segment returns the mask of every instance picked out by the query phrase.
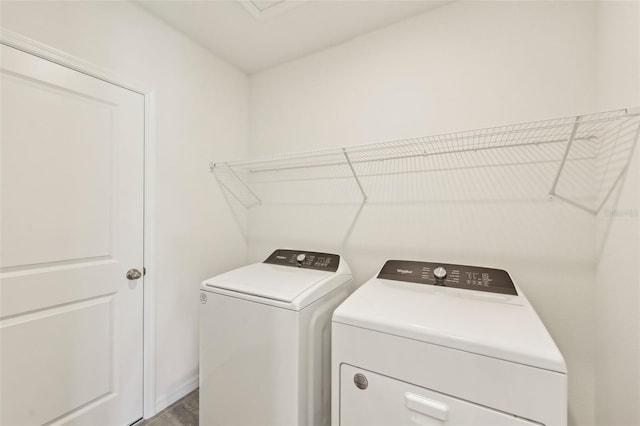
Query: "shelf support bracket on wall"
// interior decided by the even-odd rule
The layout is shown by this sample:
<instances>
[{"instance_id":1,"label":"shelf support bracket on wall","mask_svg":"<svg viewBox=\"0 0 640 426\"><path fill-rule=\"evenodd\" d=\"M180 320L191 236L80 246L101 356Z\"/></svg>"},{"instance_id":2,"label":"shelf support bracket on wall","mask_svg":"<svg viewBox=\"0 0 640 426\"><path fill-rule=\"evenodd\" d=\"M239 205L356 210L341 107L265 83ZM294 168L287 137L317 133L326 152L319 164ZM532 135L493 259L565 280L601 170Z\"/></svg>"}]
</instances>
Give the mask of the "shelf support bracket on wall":
<instances>
[{"instance_id":1,"label":"shelf support bracket on wall","mask_svg":"<svg viewBox=\"0 0 640 426\"><path fill-rule=\"evenodd\" d=\"M255 200L257 200L257 204L261 205L262 201L249 186L235 171L228 163L224 163L226 167L229 171L232 176L248 191ZM241 200L236 194L236 193L229 188L219 177L214 170L220 165L214 163L210 163L210 172L214 174L219 183L236 198L236 200L246 208L252 207L254 205L248 205Z\"/></svg>"},{"instance_id":2,"label":"shelf support bracket on wall","mask_svg":"<svg viewBox=\"0 0 640 426\"><path fill-rule=\"evenodd\" d=\"M347 152L345 148L342 148L343 153L349 167L352 173L361 193L363 197L363 202L366 202L368 197L367 196L362 185L354 168Z\"/></svg>"},{"instance_id":3,"label":"shelf support bracket on wall","mask_svg":"<svg viewBox=\"0 0 640 426\"><path fill-rule=\"evenodd\" d=\"M638 140L640 136L640 123L635 132L632 146L625 165L620 172L617 177L613 184L609 190L596 210L594 214L598 214L602 209L621 180L626 173L633 158L635 150Z\"/></svg>"},{"instance_id":4,"label":"shelf support bracket on wall","mask_svg":"<svg viewBox=\"0 0 640 426\"><path fill-rule=\"evenodd\" d=\"M580 116L576 116L571 133L568 139L565 151L551 188L549 192L549 196L558 196L555 192L558 183L563 169L565 165L567 159L576 134L580 123Z\"/></svg>"},{"instance_id":5,"label":"shelf support bracket on wall","mask_svg":"<svg viewBox=\"0 0 640 426\"><path fill-rule=\"evenodd\" d=\"M233 175L245 188L258 202L259 206L260 205L262 204L262 200L258 197L244 180L237 174L233 168L229 166L229 170Z\"/></svg>"}]
</instances>

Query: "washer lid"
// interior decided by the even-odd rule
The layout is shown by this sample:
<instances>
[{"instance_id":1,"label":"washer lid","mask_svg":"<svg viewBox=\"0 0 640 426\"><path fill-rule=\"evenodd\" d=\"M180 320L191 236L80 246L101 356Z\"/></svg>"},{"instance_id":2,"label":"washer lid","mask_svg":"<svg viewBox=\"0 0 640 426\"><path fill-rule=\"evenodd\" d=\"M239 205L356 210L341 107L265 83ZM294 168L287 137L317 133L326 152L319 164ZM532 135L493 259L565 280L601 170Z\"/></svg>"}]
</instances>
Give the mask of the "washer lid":
<instances>
[{"instance_id":1,"label":"washer lid","mask_svg":"<svg viewBox=\"0 0 640 426\"><path fill-rule=\"evenodd\" d=\"M334 311L333 321L474 353L563 373L567 371L563 357L541 321L519 288L518 296L505 294L484 293L478 291L377 278L373 278L359 288Z\"/></svg>"},{"instance_id":2,"label":"washer lid","mask_svg":"<svg viewBox=\"0 0 640 426\"><path fill-rule=\"evenodd\" d=\"M295 298L311 287L334 274L329 272L309 269L293 268L285 266L262 263L258 263L236 269L207 280L203 284L208 287L218 288L284 302L293 302Z\"/></svg>"}]
</instances>

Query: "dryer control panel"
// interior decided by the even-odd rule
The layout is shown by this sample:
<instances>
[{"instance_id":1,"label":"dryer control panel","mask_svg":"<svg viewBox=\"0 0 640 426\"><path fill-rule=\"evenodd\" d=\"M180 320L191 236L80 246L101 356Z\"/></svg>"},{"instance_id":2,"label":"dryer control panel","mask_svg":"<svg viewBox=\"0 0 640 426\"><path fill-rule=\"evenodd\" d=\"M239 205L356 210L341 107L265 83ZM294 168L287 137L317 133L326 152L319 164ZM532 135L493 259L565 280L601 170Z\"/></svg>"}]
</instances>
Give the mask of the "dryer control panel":
<instances>
[{"instance_id":1,"label":"dryer control panel","mask_svg":"<svg viewBox=\"0 0 640 426\"><path fill-rule=\"evenodd\" d=\"M306 251L279 249L273 252L263 263L311 269L321 270L331 272L336 272L340 261L340 256L333 254Z\"/></svg>"},{"instance_id":2,"label":"dryer control panel","mask_svg":"<svg viewBox=\"0 0 640 426\"><path fill-rule=\"evenodd\" d=\"M472 266L414 261L394 260L389 260L384 265L377 278L431 285L513 295L519 295L508 273L503 270Z\"/></svg>"}]
</instances>

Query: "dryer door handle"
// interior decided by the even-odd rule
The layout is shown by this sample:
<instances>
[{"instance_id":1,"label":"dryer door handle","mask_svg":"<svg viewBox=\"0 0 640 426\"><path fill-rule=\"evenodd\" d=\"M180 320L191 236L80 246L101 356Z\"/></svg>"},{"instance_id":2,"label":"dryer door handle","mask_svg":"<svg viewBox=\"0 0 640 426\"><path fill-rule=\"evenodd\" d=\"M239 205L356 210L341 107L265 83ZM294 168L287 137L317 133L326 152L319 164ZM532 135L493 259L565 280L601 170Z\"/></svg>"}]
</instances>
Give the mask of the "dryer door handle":
<instances>
[{"instance_id":1,"label":"dryer door handle","mask_svg":"<svg viewBox=\"0 0 640 426\"><path fill-rule=\"evenodd\" d=\"M405 396L406 407L412 411L435 418L444 422L446 422L448 417L449 408L446 404L411 393L407 392Z\"/></svg>"}]
</instances>

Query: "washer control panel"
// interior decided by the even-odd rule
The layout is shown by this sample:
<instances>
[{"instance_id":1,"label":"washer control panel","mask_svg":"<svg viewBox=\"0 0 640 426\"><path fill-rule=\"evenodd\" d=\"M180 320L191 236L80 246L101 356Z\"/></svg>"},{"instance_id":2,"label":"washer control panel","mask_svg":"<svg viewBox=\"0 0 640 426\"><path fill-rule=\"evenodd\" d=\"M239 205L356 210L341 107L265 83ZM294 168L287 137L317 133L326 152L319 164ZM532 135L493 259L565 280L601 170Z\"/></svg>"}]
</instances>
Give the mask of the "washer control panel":
<instances>
[{"instance_id":1,"label":"washer control panel","mask_svg":"<svg viewBox=\"0 0 640 426\"><path fill-rule=\"evenodd\" d=\"M273 252L263 263L311 269L322 270L330 272L336 272L338 268L340 257L339 255L332 254L306 251L279 249Z\"/></svg>"},{"instance_id":2,"label":"washer control panel","mask_svg":"<svg viewBox=\"0 0 640 426\"><path fill-rule=\"evenodd\" d=\"M377 278L423 284L504 294L514 295L518 294L512 280L507 272L503 270L473 266L401 260L390 260L385 263Z\"/></svg>"}]
</instances>

